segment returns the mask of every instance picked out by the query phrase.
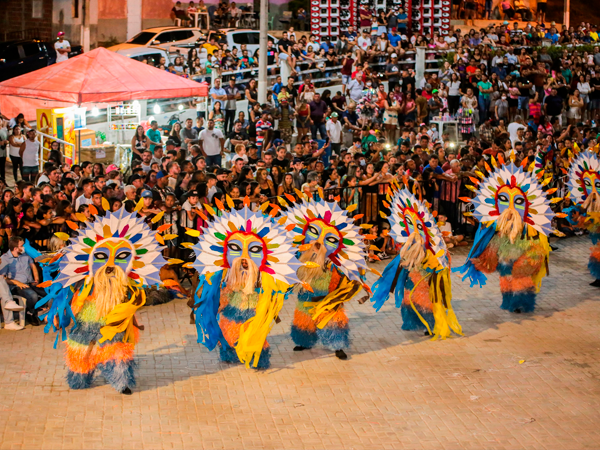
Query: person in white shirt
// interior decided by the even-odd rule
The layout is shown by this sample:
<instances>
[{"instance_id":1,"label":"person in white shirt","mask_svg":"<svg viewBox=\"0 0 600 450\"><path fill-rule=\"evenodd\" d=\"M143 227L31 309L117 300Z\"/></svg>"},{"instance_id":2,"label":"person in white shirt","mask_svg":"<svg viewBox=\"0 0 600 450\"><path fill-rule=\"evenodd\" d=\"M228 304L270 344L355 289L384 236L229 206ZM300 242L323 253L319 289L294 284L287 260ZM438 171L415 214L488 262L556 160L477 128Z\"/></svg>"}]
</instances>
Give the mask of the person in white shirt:
<instances>
[{"instance_id":1,"label":"person in white shirt","mask_svg":"<svg viewBox=\"0 0 600 450\"><path fill-rule=\"evenodd\" d=\"M522 117L520 115L516 115L513 122L508 125L507 130L509 134L509 136L512 142L516 141L517 137L517 131L521 128L526 128L526 126L524 125Z\"/></svg>"},{"instance_id":2,"label":"person in white shirt","mask_svg":"<svg viewBox=\"0 0 600 450\"><path fill-rule=\"evenodd\" d=\"M333 112L330 119L326 124L326 129L331 145L331 150L337 154L339 154L341 147L342 129L342 125L338 118L337 112Z\"/></svg>"},{"instance_id":3,"label":"person in white shirt","mask_svg":"<svg viewBox=\"0 0 600 450\"><path fill-rule=\"evenodd\" d=\"M362 81L362 71L358 71L355 75L355 78L351 79L346 87L346 91L349 95L352 100L358 103L363 97L364 84Z\"/></svg>"},{"instance_id":4,"label":"person in white shirt","mask_svg":"<svg viewBox=\"0 0 600 450\"><path fill-rule=\"evenodd\" d=\"M363 61L363 59L372 45L370 36L367 30L363 30L363 33L357 40L358 47L357 52L357 58L359 61Z\"/></svg>"},{"instance_id":5,"label":"person in white shirt","mask_svg":"<svg viewBox=\"0 0 600 450\"><path fill-rule=\"evenodd\" d=\"M207 165L217 165L221 167L224 150L224 143L225 141L224 136L221 130L215 129L215 120L209 119L207 123L207 129L201 131L199 135L199 145L202 153L205 158Z\"/></svg>"},{"instance_id":6,"label":"person in white shirt","mask_svg":"<svg viewBox=\"0 0 600 450\"><path fill-rule=\"evenodd\" d=\"M27 139L21 144L19 152L23 165L23 170L22 172L24 181L35 181L36 177L39 172L39 157L41 146L39 141L35 140L36 136L36 132L33 128L27 131Z\"/></svg>"},{"instance_id":7,"label":"person in white shirt","mask_svg":"<svg viewBox=\"0 0 600 450\"><path fill-rule=\"evenodd\" d=\"M76 199L75 206L75 211L78 212L80 205L88 205L92 203L92 193L95 187L92 179L85 178L82 183L83 194Z\"/></svg>"},{"instance_id":8,"label":"person in white shirt","mask_svg":"<svg viewBox=\"0 0 600 450\"><path fill-rule=\"evenodd\" d=\"M56 63L67 61L69 58L69 53L71 49L70 43L66 40L64 38L65 33L61 31L57 33L58 41L54 45L55 50L57 55L56 58Z\"/></svg>"}]
</instances>

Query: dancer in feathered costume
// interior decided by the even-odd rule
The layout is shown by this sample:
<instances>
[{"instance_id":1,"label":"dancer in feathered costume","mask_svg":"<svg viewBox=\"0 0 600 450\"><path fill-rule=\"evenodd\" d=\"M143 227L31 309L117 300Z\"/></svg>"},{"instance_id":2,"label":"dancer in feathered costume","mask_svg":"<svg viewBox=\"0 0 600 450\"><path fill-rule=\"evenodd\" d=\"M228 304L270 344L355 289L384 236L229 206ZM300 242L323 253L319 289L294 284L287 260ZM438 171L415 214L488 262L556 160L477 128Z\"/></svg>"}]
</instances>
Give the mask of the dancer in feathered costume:
<instances>
[{"instance_id":1,"label":"dancer in feathered costume","mask_svg":"<svg viewBox=\"0 0 600 450\"><path fill-rule=\"evenodd\" d=\"M567 186L570 195L574 203L578 204L585 210L586 214L585 226L589 231L593 245L588 265L588 268L595 281L590 284L596 287L600 287L600 161L597 155L587 150L576 155L570 164L568 175L569 179Z\"/></svg>"},{"instance_id":2,"label":"dancer in feathered costume","mask_svg":"<svg viewBox=\"0 0 600 450\"><path fill-rule=\"evenodd\" d=\"M60 271L52 282L47 282L49 293L36 306L40 306L52 299L52 305L47 315L48 321L45 331L49 331L51 327L62 334L62 339L67 341L65 356L68 369L67 382L72 389L82 389L90 387L97 369L119 393L129 394L136 383L135 372L134 348L138 338L137 324L134 314L145 302L144 286L160 284L159 269L165 262L161 254L163 247L157 242L161 237L142 220L120 208L116 213L107 212L105 217L96 217L93 223L87 222L76 238L71 238L72 244L62 250L64 255L60 261ZM74 325L67 334L67 328L72 321Z\"/></svg>"},{"instance_id":3,"label":"dancer in feathered costume","mask_svg":"<svg viewBox=\"0 0 600 450\"><path fill-rule=\"evenodd\" d=\"M390 234L395 241L402 244L400 252L387 266L378 282L374 286L372 299L374 308L378 311L393 292L396 299L396 306L401 308L403 323L402 330L425 330L425 334L434 335L434 339L440 338L445 339L453 332L462 335L462 330L457 320L451 304L451 287L448 251L442 235L426 205L406 189L396 191L392 198L388 191L388 199L391 203L391 213L388 217L391 223Z\"/></svg>"},{"instance_id":4,"label":"dancer in feathered costume","mask_svg":"<svg viewBox=\"0 0 600 450\"><path fill-rule=\"evenodd\" d=\"M474 199L462 198L460 200L473 202L474 208L473 214L480 222L473 245L464 265L454 270L464 275L463 279L469 278L472 286L478 284L482 286L487 282L484 273L498 272L500 276L500 287L503 299L501 308L513 312L531 312L535 309L536 295L541 286L542 279L547 273L550 248L546 237L552 232L551 220L554 215L549 205L557 199L550 201L545 197L553 191L543 192L542 187L550 182L550 177L539 183L536 177L511 163L505 166L500 159L500 166L492 159L494 169L487 178L480 172L476 174L483 180L471 179L478 184L478 188L472 187L477 195Z\"/></svg>"},{"instance_id":5,"label":"dancer in feathered costume","mask_svg":"<svg viewBox=\"0 0 600 450\"><path fill-rule=\"evenodd\" d=\"M240 211L233 209L214 219L199 237L199 242L193 247L196 257L193 267L197 269L200 279L195 298L194 310L199 342L211 350L220 343L220 356L223 361L231 363L243 362L248 368L265 369L270 366L270 348L266 339L281 309L285 297L291 286L298 282L296 272L302 264L295 257L295 250L285 228L260 212L253 212L246 206L250 203L246 199L244 208Z\"/></svg>"},{"instance_id":6,"label":"dancer in feathered costume","mask_svg":"<svg viewBox=\"0 0 600 450\"><path fill-rule=\"evenodd\" d=\"M364 274L367 269L364 237L359 234L359 227L353 223L354 218L347 217L347 210L340 209L337 202L317 201L311 199L298 204L293 204L285 213L290 223L288 227L300 252L299 261L317 263L315 267L301 267L298 271L298 277L302 283L297 287L298 302L295 310L291 332L292 341L296 344L295 352L311 348L320 340L323 345L336 352L336 356L341 359L348 359L344 350L350 346L349 324L343 303L350 300L363 288L369 294L371 289L364 283ZM356 205L349 207L350 213Z\"/></svg>"}]
</instances>

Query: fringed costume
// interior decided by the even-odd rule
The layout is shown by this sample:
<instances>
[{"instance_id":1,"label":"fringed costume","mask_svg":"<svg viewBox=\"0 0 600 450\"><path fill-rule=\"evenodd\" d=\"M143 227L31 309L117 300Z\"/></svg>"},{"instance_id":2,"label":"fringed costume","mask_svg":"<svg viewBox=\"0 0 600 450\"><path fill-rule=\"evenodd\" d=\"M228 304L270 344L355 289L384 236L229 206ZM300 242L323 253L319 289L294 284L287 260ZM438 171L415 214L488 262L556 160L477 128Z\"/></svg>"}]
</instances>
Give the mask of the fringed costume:
<instances>
[{"instance_id":1,"label":"fringed costume","mask_svg":"<svg viewBox=\"0 0 600 450\"><path fill-rule=\"evenodd\" d=\"M596 154L587 150L575 156L570 163L568 174L569 178L567 185L572 200L576 204L583 210L586 216L585 225L589 232L592 243L590 258L588 264L588 268L595 281L591 284L600 288L600 160Z\"/></svg>"},{"instance_id":2,"label":"fringed costume","mask_svg":"<svg viewBox=\"0 0 600 450\"><path fill-rule=\"evenodd\" d=\"M364 283L366 267L365 259L366 255L363 237L359 233L359 229L347 215L348 211L340 209L337 203L332 203L322 200L316 202L312 199L292 206L285 213L290 223L288 227L300 253L299 259L308 265L298 270L298 277L301 282L297 287L298 302L295 310L291 331L291 337L296 346L294 350L298 351L311 348L319 341L327 348L334 351L340 359L347 359L344 349L350 346L350 336L348 318L343 304L350 300L363 288L370 294L370 288ZM356 205L349 207L351 212Z\"/></svg>"},{"instance_id":3,"label":"fringed costume","mask_svg":"<svg viewBox=\"0 0 600 450\"><path fill-rule=\"evenodd\" d=\"M295 251L285 229L270 217L251 211L247 206L240 210L224 211L223 216L216 216L200 236L199 242L193 247L196 257L193 267L197 269L200 277L193 308L199 341L211 351L219 344L221 360L230 363L241 363L256 369L267 369L270 365L270 352L267 336L276 320L290 287L297 282L296 271L302 264L295 258Z\"/></svg>"},{"instance_id":4,"label":"fringed costume","mask_svg":"<svg viewBox=\"0 0 600 450\"><path fill-rule=\"evenodd\" d=\"M500 278L500 285L503 300L500 308L513 312L534 312L537 294L541 286L542 278L548 273L548 260L550 249L547 237L552 230L551 221L554 214L549 205L561 199L548 200L546 195L551 195L556 189L545 192L541 189L551 181L548 177L539 183L534 175L511 163L507 165L498 164L492 159L495 170L486 177L479 171L480 182L475 178L471 178L477 185L475 199L460 198L464 201L472 202L474 206L473 214L480 222L473 245L464 265L454 270L464 275L463 279L469 278L471 285L485 285L487 279L484 274L498 271ZM537 175L541 178L543 171Z\"/></svg>"},{"instance_id":5,"label":"fringed costume","mask_svg":"<svg viewBox=\"0 0 600 450\"><path fill-rule=\"evenodd\" d=\"M403 321L402 330L424 330L426 334L433 335L435 339L446 339L453 332L462 336L462 331L452 307L450 274L448 252L442 235L426 205L406 189L398 190L392 197L392 191L388 192L388 199L391 204L391 213L388 217L391 223L391 235L394 240L402 245L400 252L387 266L378 282L374 285L372 301L376 310L380 309L392 293L396 297L396 306L400 308Z\"/></svg>"},{"instance_id":6,"label":"fringed costume","mask_svg":"<svg viewBox=\"0 0 600 450\"><path fill-rule=\"evenodd\" d=\"M68 368L67 381L71 389L82 389L90 387L98 371L120 393L129 394L136 383L134 349L138 339L138 327L134 314L145 302L144 286L160 284L159 269L166 263L161 254L163 237L150 229L145 222L122 208L115 213L107 212L105 217L97 217L94 223L87 222L77 238L71 238L72 244L63 250L64 255L60 261L60 271L54 280L44 282L49 286L48 295L38 302L38 307L53 299L48 318L47 332L52 328L61 334L66 343L65 359ZM73 326L67 334L67 328L72 322Z\"/></svg>"}]
</instances>

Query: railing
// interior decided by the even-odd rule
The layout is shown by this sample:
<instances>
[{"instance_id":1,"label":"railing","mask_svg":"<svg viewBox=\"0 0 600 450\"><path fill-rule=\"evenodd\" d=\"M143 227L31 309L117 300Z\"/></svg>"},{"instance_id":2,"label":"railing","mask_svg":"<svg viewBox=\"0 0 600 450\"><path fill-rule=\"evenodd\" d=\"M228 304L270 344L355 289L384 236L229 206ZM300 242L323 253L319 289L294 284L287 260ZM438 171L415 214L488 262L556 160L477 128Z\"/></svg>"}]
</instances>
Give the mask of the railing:
<instances>
[{"instance_id":1,"label":"railing","mask_svg":"<svg viewBox=\"0 0 600 450\"><path fill-rule=\"evenodd\" d=\"M70 157L74 164L74 159L76 147L74 144L57 138L39 131L36 131L36 138L40 143L40 154L39 156L40 172L43 170L43 165L47 160L46 155L50 154L52 142L57 142L62 145L61 151L64 156L71 155Z\"/></svg>"},{"instance_id":2,"label":"railing","mask_svg":"<svg viewBox=\"0 0 600 450\"><path fill-rule=\"evenodd\" d=\"M39 29L25 29L27 30L22 30L6 32L2 32L3 41L16 40L25 40L45 38L48 37L43 35Z\"/></svg>"}]
</instances>

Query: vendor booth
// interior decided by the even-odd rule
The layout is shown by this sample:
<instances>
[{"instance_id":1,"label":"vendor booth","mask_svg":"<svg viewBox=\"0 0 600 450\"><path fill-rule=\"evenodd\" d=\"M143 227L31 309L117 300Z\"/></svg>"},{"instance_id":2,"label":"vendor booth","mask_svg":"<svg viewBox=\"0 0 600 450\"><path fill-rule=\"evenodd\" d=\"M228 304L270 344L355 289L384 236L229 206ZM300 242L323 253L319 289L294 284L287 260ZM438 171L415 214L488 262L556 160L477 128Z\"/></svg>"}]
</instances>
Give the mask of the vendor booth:
<instances>
[{"instance_id":1,"label":"vendor booth","mask_svg":"<svg viewBox=\"0 0 600 450\"><path fill-rule=\"evenodd\" d=\"M62 143L66 162L72 164L85 160L94 162L113 163L117 146L129 143L132 133L111 133L110 139L100 137L86 126L86 114L106 108L110 129L116 131L133 130L142 123L138 100L201 97L208 97L208 84L195 82L102 48L98 48L68 60L0 83L0 110L6 117L13 117L20 113L24 114L27 121L36 121L38 131L43 138L42 147L49 148L49 141L56 140ZM45 155L40 155L43 162Z\"/></svg>"}]
</instances>

